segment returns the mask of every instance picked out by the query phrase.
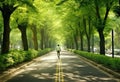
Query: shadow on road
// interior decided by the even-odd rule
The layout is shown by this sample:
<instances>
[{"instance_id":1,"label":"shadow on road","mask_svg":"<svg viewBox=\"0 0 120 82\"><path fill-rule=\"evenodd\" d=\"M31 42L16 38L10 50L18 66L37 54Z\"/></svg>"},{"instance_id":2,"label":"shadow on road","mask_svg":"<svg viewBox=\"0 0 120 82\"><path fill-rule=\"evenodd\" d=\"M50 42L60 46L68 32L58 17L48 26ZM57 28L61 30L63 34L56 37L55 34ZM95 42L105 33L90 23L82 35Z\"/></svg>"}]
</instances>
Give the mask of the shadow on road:
<instances>
[{"instance_id":1,"label":"shadow on road","mask_svg":"<svg viewBox=\"0 0 120 82\"><path fill-rule=\"evenodd\" d=\"M82 59L75 55L71 53L66 51L62 51L61 54L61 58L60 56L61 60L60 58L61 62L60 60L59 62L55 51L54 51L50 53L38 58L34 60L34 64L33 62L32 64L25 67L14 74L11 76L15 76L11 78L7 81L5 82L119 82L119 81L100 70L95 67L92 66L83 61ZM57 80L55 79L59 77L55 74L62 74L63 78L63 80ZM61 70L62 68L62 72L57 71L55 70ZM57 63L62 62L59 64Z\"/></svg>"}]
</instances>

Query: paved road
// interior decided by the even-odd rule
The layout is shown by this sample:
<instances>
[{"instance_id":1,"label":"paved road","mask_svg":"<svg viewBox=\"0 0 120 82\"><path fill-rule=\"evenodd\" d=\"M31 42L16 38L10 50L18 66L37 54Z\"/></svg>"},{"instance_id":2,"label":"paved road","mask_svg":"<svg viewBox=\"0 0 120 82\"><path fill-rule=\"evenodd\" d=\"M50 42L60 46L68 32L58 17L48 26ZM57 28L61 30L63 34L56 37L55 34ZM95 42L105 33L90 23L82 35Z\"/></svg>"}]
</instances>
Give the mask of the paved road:
<instances>
[{"instance_id":1,"label":"paved road","mask_svg":"<svg viewBox=\"0 0 120 82\"><path fill-rule=\"evenodd\" d=\"M35 62L25 67L12 75L14 77L8 78L10 79L4 82L120 82L113 78L109 76L109 75L102 71L90 65L85 62L79 57L71 53L66 51L62 51L61 55L61 59L58 59L55 51L54 51L50 53L38 58L33 61Z\"/></svg>"}]
</instances>

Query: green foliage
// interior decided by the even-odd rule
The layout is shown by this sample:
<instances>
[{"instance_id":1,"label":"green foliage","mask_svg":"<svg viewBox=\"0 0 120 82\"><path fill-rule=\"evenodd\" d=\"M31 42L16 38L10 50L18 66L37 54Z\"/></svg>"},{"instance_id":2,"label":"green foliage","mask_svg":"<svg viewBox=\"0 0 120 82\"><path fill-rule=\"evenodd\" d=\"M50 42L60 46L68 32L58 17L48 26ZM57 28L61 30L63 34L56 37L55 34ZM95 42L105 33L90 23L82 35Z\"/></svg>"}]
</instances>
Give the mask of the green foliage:
<instances>
[{"instance_id":1,"label":"green foliage","mask_svg":"<svg viewBox=\"0 0 120 82\"><path fill-rule=\"evenodd\" d=\"M38 51L32 49L28 51L25 51L26 56L25 57L26 62L27 61L31 60L36 57L38 56Z\"/></svg>"},{"instance_id":2,"label":"green foliage","mask_svg":"<svg viewBox=\"0 0 120 82\"><path fill-rule=\"evenodd\" d=\"M49 48L47 48L43 50L39 50L39 55L43 55L51 51L51 49Z\"/></svg>"},{"instance_id":3,"label":"green foliage","mask_svg":"<svg viewBox=\"0 0 120 82\"><path fill-rule=\"evenodd\" d=\"M120 72L120 58L113 58L102 55L98 54L90 53L82 51L76 50L74 50L74 53L76 53L82 56L95 62L99 64L101 64L106 67L115 71L116 71Z\"/></svg>"},{"instance_id":4,"label":"green foliage","mask_svg":"<svg viewBox=\"0 0 120 82\"><path fill-rule=\"evenodd\" d=\"M29 61L41 55L48 53L48 52L52 50L48 48L49 49L41 50L37 51L33 49L28 50L30 51L15 50L10 51L8 54L4 54L0 55L0 70L4 70L9 67L12 66L16 65L23 62Z\"/></svg>"},{"instance_id":5,"label":"green foliage","mask_svg":"<svg viewBox=\"0 0 120 82\"><path fill-rule=\"evenodd\" d=\"M25 54L22 54L25 52L21 51L19 51L15 50L17 51L14 50L10 52L12 56L13 61L14 59L14 64L16 64L24 61L25 59Z\"/></svg>"},{"instance_id":6,"label":"green foliage","mask_svg":"<svg viewBox=\"0 0 120 82\"><path fill-rule=\"evenodd\" d=\"M119 17L120 15L120 6L114 6L113 11L116 15L117 16Z\"/></svg>"},{"instance_id":7,"label":"green foliage","mask_svg":"<svg viewBox=\"0 0 120 82\"><path fill-rule=\"evenodd\" d=\"M12 57L12 54L8 53L9 54L0 55L0 70L2 69L6 69L5 68L14 64L14 61Z\"/></svg>"},{"instance_id":8,"label":"green foliage","mask_svg":"<svg viewBox=\"0 0 120 82\"><path fill-rule=\"evenodd\" d=\"M55 5L59 5L57 6L61 5L67 1L69 0L62 0Z\"/></svg>"}]
</instances>

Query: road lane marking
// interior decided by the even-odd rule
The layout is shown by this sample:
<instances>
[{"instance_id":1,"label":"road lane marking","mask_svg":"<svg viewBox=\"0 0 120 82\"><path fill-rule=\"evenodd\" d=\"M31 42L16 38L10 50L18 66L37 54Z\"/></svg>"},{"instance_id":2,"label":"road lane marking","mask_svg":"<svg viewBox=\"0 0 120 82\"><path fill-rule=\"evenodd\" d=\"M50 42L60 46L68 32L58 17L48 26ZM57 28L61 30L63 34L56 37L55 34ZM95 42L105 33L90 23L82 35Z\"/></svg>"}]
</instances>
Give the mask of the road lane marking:
<instances>
[{"instance_id":1,"label":"road lane marking","mask_svg":"<svg viewBox=\"0 0 120 82\"><path fill-rule=\"evenodd\" d=\"M63 74L62 63L61 59L58 59L56 65L56 71L55 82L64 82L64 78Z\"/></svg>"},{"instance_id":2,"label":"road lane marking","mask_svg":"<svg viewBox=\"0 0 120 82\"><path fill-rule=\"evenodd\" d=\"M63 73L62 62L60 58L61 66L61 72L62 78L62 82L64 82L64 77Z\"/></svg>"}]
</instances>

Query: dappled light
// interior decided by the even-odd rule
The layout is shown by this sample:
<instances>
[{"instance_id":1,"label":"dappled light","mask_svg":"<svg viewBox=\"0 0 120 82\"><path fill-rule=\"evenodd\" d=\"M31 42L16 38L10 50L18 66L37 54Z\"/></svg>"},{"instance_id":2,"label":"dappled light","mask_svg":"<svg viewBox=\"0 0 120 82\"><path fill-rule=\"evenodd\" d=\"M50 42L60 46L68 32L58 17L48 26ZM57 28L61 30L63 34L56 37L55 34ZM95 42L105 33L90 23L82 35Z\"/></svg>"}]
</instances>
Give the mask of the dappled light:
<instances>
[{"instance_id":1,"label":"dappled light","mask_svg":"<svg viewBox=\"0 0 120 82\"><path fill-rule=\"evenodd\" d=\"M49 56L49 53L48 55L47 53L48 57L44 56L40 59L43 61L47 61L49 60L53 61L52 60L56 61L57 57L56 53L57 55L57 52L53 52L50 54L53 54ZM49 61L49 62L50 62L51 61Z\"/></svg>"},{"instance_id":2,"label":"dappled light","mask_svg":"<svg viewBox=\"0 0 120 82\"><path fill-rule=\"evenodd\" d=\"M117 82L116 77L120 76L120 17L120 0L0 0L0 73L0 82L4 79L4 82L62 82ZM96 66L92 65L86 60L91 60L100 66L102 66L112 71L113 75L104 72ZM58 51L56 47L57 45L61 47ZM7 74L5 78L1 74ZM15 72L10 73L13 68Z\"/></svg>"},{"instance_id":3,"label":"dappled light","mask_svg":"<svg viewBox=\"0 0 120 82\"><path fill-rule=\"evenodd\" d=\"M32 76L39 79L54 79L53 75L51 75L48 73L43 73L39 74L33 74Z\"/></svg>"},{"instance_id":4,"label":"dappled light","mask_svg":"<svg viewBox=\"0 0 120 82\"><path fill-rule=\"evenodd\" d=\"M57 55L55 51L52 52L43 56L39 58L34 59L35 62L21 69L21 72L17 73L19 75L15 76L17 75L14 76L15 79L8 80L7 82L13 82L18 81L19 78L22 82L28 81L32 82L36 81L36 82L38 81L49 82L47 81L52 82L72 82L70 81L75 82L97 82L95 81L100 82L118 82L113 78L111 78L107 75L103 73L102 72L102 71L97 69L86 63L80 58L79 58L71 53L70 52L66 52L66 51L61 52L61 56L59 57L62 59L59 59L56 57Z\"/></svg>"}]
</instances>

